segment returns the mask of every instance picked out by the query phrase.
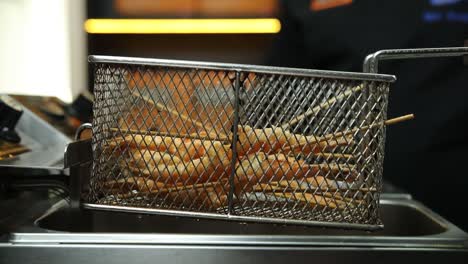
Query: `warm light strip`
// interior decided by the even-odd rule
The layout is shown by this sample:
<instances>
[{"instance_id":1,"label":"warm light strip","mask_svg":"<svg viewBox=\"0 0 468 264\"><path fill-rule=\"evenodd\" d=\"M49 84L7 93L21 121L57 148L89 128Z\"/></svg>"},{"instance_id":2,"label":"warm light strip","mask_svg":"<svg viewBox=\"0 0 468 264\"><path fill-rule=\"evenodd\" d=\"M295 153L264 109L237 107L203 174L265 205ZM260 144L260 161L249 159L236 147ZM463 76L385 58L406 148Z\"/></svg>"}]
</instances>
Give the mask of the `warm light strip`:
<instances>
[{"instance_id":1,"label":"warm light strip","mask_svg":"<svg viewBox=\"0 0 468 264\"><path fill-rule=\"evenodd\" d=\"M247 19L89 19L83 24L87 33L94 34L224 34L261 33L278 33L281 28L281 24L279 20L274 18L251 18Z\"/></svg>"}]
</instances>

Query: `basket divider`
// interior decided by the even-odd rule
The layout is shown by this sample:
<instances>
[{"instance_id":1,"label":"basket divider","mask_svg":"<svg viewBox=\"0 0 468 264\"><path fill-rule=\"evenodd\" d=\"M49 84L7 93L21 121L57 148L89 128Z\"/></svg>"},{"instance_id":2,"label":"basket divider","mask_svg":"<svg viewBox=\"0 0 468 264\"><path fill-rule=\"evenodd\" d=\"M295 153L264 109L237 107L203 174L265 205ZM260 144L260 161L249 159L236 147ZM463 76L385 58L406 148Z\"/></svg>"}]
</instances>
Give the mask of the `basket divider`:
<instances>
[{"instance_id":1,"label":"basket divider","mask_svg":"<svg viewBox=\"0 0 468 264\"><path fill-rule=\"evenodd\" d=\"M231 147L232 145L232 151L231 170L229 179L229 183L230 187L228 197L228 215L231 215L233 210L233 199L235 188L235 182L234 182L236 162L237 162L237 151L238 129L239 120L240 104L240 71L236 71L235 75L234 84L234 112L233 133Z\"/></svg>"}]
</instances>

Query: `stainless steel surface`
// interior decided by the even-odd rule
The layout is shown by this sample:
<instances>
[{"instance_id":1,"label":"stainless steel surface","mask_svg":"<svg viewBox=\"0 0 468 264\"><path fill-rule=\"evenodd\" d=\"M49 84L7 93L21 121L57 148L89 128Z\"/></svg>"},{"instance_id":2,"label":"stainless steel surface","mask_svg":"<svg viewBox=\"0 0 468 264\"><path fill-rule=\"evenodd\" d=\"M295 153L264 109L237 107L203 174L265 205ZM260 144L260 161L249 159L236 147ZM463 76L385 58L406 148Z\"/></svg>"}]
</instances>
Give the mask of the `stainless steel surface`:
<instances>
[{"instance_id":1,"label":"stainless steel surface","mask_svg":"<svg viewBox=\"0 0 468 264\"><path fill-rule=\"evenodd\" d=\"M346 226L352 228L371 229L382 228L378 213L382 169L388 88L394 78L390 76L242 65L113 57L91 57L90 61L95 65L95 98L93 128L93 164L88 190L82 197L86 208L131 211L248 221L256 221L331 226Z\"/></svg>"},{"instance_id":2,"label":"stainless steel surface","mask_svg":"<svg viewBox=\"0 0 468 264\"><path fill-rule=\"evenodd\" d=\"M9 235L7 242L17 244L49 243L58 244L125 244L184 245L188 244L238 246L245 245L260 246L301 246L374 247L427 248L443 248L462 249L467 247L468 235L421 204L402 195L398 199L396 194L387 199L384 193L381 208L385 228L379 231L369 232L357 230L259 223L242 223L229 221L198 219L147 214L128 214L120 212L112 212L71 208L65 199L53 204L54 199L46 196L30 196L18 200L19 206L28 204L27 211L34 213L26 216L26 221L18 216L17 220L20 224L5 230Z\"/></svg>"},{"instance_id":3,"label":"stainless steel surface","mask_svg":"<svg viewBox=\"0 0 468 264\"><path fill-rule=\"evenodd\" d=\"M228 264L248 263L269 264L300 263L308 262L319 263L325 262L330 263L348 263L357 262L362 264L407 263L452 263L466 263L467 252L462 250L446 249L447 250L421 249L380 248L368 249L349 247L338 248L334 247L292 247L282 246L254 248L246 246L240 247L192 245L181 246L163 245L149 245L136 247L132 245L115 245L111 244L101 245L82 244L68 245L49 244L35 245L22 244L12 246L8 248L0 248L0 263L23 263L56 264L68 263L72 264L93 263L133 264L142 263L186 263L217 264L221 263Z\"/></svg>"},{"instance_id":4,"label":"stainless steel surface","mask_svg":"<svg viewBox=\"0 0 468 264\"><path fill-rule=\"evenodd\" d=\"M468 65L468 55L466 55L463 57L464 65ZM466 47L468 47L468 40L465 40L464 45Z\"/></svg>"},{"instance_id":5,"label":"stainless steel surface","mask_svg":"<svg viewBox=\"0 0 468 264\"><path fill-rule=\"evenodd\" d=\"M53 211L47 213L36 222L37 226L45 230L58 233L18 233L12 234L10 241L16 243L51 242L60 243L111 243L118 244L123 243L146 244L150 243L159 244L253 245L324 246L383 247L422 247L465 248L468 235L416 201L404 199L382 200L381 211L385 229L371 232L341 229L258 223L241 223L229 221L196 219L185 217L181 217L143 214L128 214L120 212L109 212L94 210L76 210L70 209L63 203Z\"/></svg>"},{"instance_id":6,"label":"stainless steel surface","mask_svg":"<svg viewBox=\"0 0 468 264\"><path fill-rule=\"evenodd\" d=\"M386 60L410 59L425 58L450 57L462 57L468 55L468 47L447 47L445 48L432 48L410 49L404 49L382 50L369 55L365 59L363 67L363 71L369 73L378 73L379 61Z\"/></svg>"},{"instance_id":7,"label":"stainless steel surface","mask_svg":"<svg viewBox=\"0 0 468 264\"><path fill-rule=\"evenodd\" d=\"M23 113L16 127L16 130L22 139L21 144L29 148L31 151L24 153L13 158L0 161L0 168L7 168L11 171L16 169L21 170L24 168L31 170L35 169L42 170L52 170L63 169L63 155L67 144L71 142L71 139L66 136L26 108L23 108Z\"/></svg>"},{"instance_id":8,"label":"stainless steel surface","mask_svg":"<svg viewBox=\"0 0 468 264\"><path fill-rule=\"evenodd\" d=\"M80 205L81 195L84 189L86 191L86 184L89 180L90 168L92 162L92 158L91 139L85 140L80 140L70 143L67 147L65 154L65 163L64 165L67 171L68 175L70 175L69 180L70 196L71 208L78 208Z\"/></svg>"},{"instance_id":9,"label":"stainless steel surface","mask_svg":"<svg viewBox=\"0 0 468 264\"><path fill-rule=\"evenodd\" d=\"M467 234L463 232L427 208L403 195L393 194L389 200L383 193L382 207L385 229L375 232L370 232L299 226L290 226L257 223L252 224L224 221L195 220L187 218L141 214L130 214L90 210L77 210L67 209L68 202L51 203L54 199L43 195L26 197L12 200L17 202L15 207L21 214L15 218L0 237L0 263L146 263L155 261L173 263L183 262L198 263L241 263L245 262L266 263L276 263L312 261L325 262L352 262L356 260L360 263L393 263L403 261L413 263L438 263L442 262L457 263L465 263L468 256ZM4 209L4 200L0 200L0 207ZM4 222L0 221L2 227Z\"/></svg>"}]
</instances>

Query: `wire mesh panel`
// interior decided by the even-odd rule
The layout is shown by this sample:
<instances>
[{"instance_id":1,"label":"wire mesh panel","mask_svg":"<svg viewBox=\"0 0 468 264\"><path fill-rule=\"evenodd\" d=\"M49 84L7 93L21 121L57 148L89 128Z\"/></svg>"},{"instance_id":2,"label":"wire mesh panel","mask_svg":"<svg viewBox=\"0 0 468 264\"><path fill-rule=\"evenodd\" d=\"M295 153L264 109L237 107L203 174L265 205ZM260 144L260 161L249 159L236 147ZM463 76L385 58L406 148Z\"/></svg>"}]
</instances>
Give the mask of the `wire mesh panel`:
<instances>
[{"instance_id":1,"label":"wire mesh panel","mask_svg":"<svg viewBox=\"0 0 468 264\"><path fill-rule=\"evenodd\" d=\"M99 65L96 69L93 146L95 155L91 185L90 201L105 203L173 209L200 211L213 211L226 201L227 196L225 192L232 156L228 136L231 132L233 121L233 95L232 82L228 72L184 69L174 69L158 67Z\"/></svg>"},{"instance_id":2,"label":"wire mesh panel","mask_svg":"<svg viewBox=\"0 0 468 264\"><path fill-rule=\"evenodd\" d=\"M384 83L339 80L335 79L265 74L249 74L244 82L241 108L243 109L240 119L238 147L239 163L236 167L236 192L237 198L234 213L241 215L315 221L370 224L375 225L379 223L378 214L378 195L383 156L384 129L380 126L372 128L372 124L382 124L386 117L385 112L387 100L388 84Z\"/></svg>"},{"instance_id":3,"label":"wire mesh panel","mask_svg":"<svg viewBox=\"0 0 468 264\"><path fill-rule=\"evenodd\" d=\"M243 220L372 228L380 225L378 204L381 181L385 132L383 122L386 118L387 96L390 79L377 75L365 75L316 71L303 71L264 67L221 64L202 64L198 65L188 62L154 60L138 61L107 58L103 60L95 59L95 98L93 128L93 149L94 161L88 191L82 197L89 207L117 210L128 210L137 208L141 211Z\"/></svg>"}]
</instances>

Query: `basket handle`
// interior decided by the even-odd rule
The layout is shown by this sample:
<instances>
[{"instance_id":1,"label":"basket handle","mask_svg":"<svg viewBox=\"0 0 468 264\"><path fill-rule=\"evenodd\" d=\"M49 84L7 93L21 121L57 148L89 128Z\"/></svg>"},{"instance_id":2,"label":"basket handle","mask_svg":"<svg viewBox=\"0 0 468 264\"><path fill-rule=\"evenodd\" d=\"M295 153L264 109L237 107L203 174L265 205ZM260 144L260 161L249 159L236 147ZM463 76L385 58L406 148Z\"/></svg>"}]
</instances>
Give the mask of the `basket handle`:
<instances>
[{"instance_id":1,"label":"basket handle","mask_svg":"<svg viewBox=\"0 0 468 264\"><path fill-rule=\"evenodd\" d=\"M81 138L82 133L86 130L88 129L92 129L92 124L90 123L83 123L83 124L79 126L75 133L75 137L74 135L75 140L80 140Z\"/></svg>"},{"instance_id":2,"label":"basket handle","mask_svg":"<svg viewBox=\"0 0 468 264\"><path fill-rule=\"evenodd\" d=\"M378 73L379 61L388 60L408 59L425 58L447 57L468 56L468 47L448 47L444 48L431 48L409 49L403 49L381 50L367 56L364 61L363 66L363 71L369 73Z\"/></svg>"}]
</instances>

